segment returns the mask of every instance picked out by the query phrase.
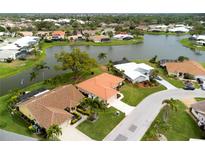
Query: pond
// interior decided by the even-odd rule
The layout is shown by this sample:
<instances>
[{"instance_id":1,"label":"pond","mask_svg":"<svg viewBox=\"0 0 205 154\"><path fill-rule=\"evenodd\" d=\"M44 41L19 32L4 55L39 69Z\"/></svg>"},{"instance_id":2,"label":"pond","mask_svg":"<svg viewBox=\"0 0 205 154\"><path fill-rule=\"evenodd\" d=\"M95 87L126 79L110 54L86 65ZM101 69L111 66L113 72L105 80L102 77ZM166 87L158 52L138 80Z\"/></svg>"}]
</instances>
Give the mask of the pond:
<instances>
[{"instance_id":1,"label":"pond","mask_svg":"<svg viewBox=\"0 0 205 154\"><path fill-rule=\"evenodd\" d=\"M119 60L125 57L130 60L141 59L149 59L156 55L157 55L159 59L166 58L171 59L175 59L182 55L194 60L201 62L205 62L205 51L193 51L181 45L179 41L188 36L178 36L152 35L144 35L144 42L140 44L134 45L110 46L79 46L80 49L89 53L91 57L96 58L100 52L106 52L108 57L107 60ZM45 62L52 68L41 73L35 81L31 82L30 79L30 75L31 69L26 70L14 76L7 78L0 79L0 95L6 94L10 90L17 88L22 88L32 84L39 81L53 77L64 72L60 71L56 71L53 67L56 63L55 54L62 50L67 52L71 51L73 47L67 46L58 46L47 49L46 54Z\"/></svg>"}]
</instances>

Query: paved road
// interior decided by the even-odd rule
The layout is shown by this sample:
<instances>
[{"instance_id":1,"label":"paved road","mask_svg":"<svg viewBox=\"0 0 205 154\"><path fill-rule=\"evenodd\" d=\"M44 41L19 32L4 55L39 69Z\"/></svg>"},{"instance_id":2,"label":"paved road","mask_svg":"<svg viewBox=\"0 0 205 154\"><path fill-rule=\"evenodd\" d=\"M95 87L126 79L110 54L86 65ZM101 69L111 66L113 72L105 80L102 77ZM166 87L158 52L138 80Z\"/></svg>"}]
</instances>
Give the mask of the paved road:
<instances>
[{"instance_id":1,"label":"paved road","mask_svg":"<svg viewBox=\"0 0 205 154\"><path fill-rule=\"evenodd\" d=\"M104 140L107 141L109 140L114 141L114 140L119 141L127 141L125 140L132 141L141 140L141 139L148 129L160 111L162 107L162 102L164 99L168 99L172 98L176 99L180 99L188 97L205 97L205 91L199 90L190 91L186 91L182 89L172 89L170 90L166 90L158 92L148 96L124 119L123 119L117 127L115 127L113 131L106 136Z\"/></svg>"},{"instance_id":2,"label":"paved road","mask_svg":"<svg viewBox=\"0 0 205 154\"><path fill-rule=\"evenodd\" d=\"M37 141L37 139L29 137L22 135L17 134L12 132L9 132L4 130L0 130L0 141Z\"/></svg>"}]
</instances>

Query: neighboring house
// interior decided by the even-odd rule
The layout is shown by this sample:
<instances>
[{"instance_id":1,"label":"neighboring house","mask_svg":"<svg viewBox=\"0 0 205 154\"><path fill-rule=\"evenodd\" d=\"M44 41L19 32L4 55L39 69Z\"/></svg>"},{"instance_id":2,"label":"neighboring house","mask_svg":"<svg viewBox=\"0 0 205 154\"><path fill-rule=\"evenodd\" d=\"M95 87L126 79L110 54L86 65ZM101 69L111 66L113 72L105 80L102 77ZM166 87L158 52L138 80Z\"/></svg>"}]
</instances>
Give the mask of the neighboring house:
<instances>
[{"instance_id":1,"label":"neighboring house","mask_svg":"<svg viewBox=\"0 0 205 154\"><path fill-rule=\"evenodd\" d=\"M82 33L83 35L87 35L86 34L90 36L92 36L96 35L96 33L100 32L97 30L83 30Z\"/></svg>"},{"instance_id":2,"label":"neighboring house","mask_svg":"<svg viewBox=\"0 0 205 154\"><path fill-rule=\"evenodd\" d=\"M108 36L102 35L94 35L96 36L91 36L89 39L94 42L97 43L102 42L106 42L110 41L110 38Z\"/></svg>"},{"instance_id":3,"label":"neighboring house","mask_svg":"<svg viewBox=\"0 0 205 154\"><path fill-rule=\"evenodd\" d=\"M97 97L104 101L108 104L117 99L117 96L118 92L116 89L120 86L121 86L124 79L121 78L107 73L104 73L99 75L82 82L78 84L77 85L78 89L85 94L92 98Z\"/></svg>"},{"instance_id":4,"label":"neighboring house","mask_svg":"<svg viewBox=\"0 0 205 154\"><path fill-rule=\"evenodd\" d=\"M172 28L168 29L169 32L182 33L186 33L190 31L188 28L184 27L174 27L176 28Z\"/></svg>"},{"instance_id":5,"label":"neighboring house","mask_svg":"<svg viewBox=\"0 0 205 154\"><path fill-rule=\"evenodd\" d=\"M167 71L169 75L175 75L179 77L183 77L185 73L188 74L195 75L193 76L197 79L198 78L205 80L205 69L202 65L195 61L189 60L181 62L169 62L165 63L165 66Z\"/></svg>"},{"instance_id":6,"label":"neighboring house","mask_svg":"<svg viewBox=\"0 0 205 154\"><path fill-rule=\"evenodd\" d=\"M125 40L130 40L134 38L132 35L126 34L118 34L113 36L114 39Z\"/></svg>"},{"instance_id":7,"label":"neighboring house","mask_svg":"<svg viewBox=\"0 0 205 154\"><path fill-rule=\"evenodd\" d=\"M71 85L67 85L60 87L59 87L53 90L44 92L37 94L25 101L21 102L18 103L17 106L20 112L24 115L29 119L34 121L36 124L42 128L48 129L51 125L55 124L60 125L64 123L65 122L69 122L71 119L73 115L67 111L65 110L72 110L81 103L80 102L84 97L74 86L70 84Z\"/></svg>"},{"instance_id":8,"label":"neighboring house","mask_svg":"<svg viewBox=\"0 0 205 154\"><path fill-rule=\"evenodd\" d=\"M27 31L20 31L22 32L18 32L25 37L26 36L33 36L33 32Z\"/></svg>"},{"instance_id":9,"label":"neighboring house","mask_svg":"<svg viewBox=\"0 0 205 154\"><path fill-rule=\"evenodd\" d=\"M52 32L52 39L55 40L61 40L65 38L65 32L63 31L56 31Z\"/></svg>"},{"instance_id":10,"label":"neighboring house","mask_svg":"<svg viewBox=\"0 0 205 154\"><path fill-rule=\"evenodd\" d=\"M38 31L36 34L37 36L42 37L48 36L50 33L50 31Z\"/></svg>"},{"instance_id":11,"label":"neighboring house","mask_svg":"<svg viewBox=\"0 0 205 154\"><path fill-rule=\"evenodd\" d=\"M78 34L76 35L68 36L68 40L71 41L81 41L85 39L85 38L82 34Z\"/></svg>"},{"instance_id":12,"label":"neighboring house","mask_svg":"<svg viewBox=\"0 0 205 154\"><path fill-rule=\"evenodd\" d=\"M147 81L149 80L149 77L151 73L154 68L148 65L143 63L137 64L134 62L129 62L131 63L118 64L113 66L120 72L122 72L125 78L133 83L137 83Z\"/></svg>"},{"instance_id":13,"label":"neighboring house","mask_svg":"<svg viewBox=\"0 0 205 154\"><path fill-rule=\"evenodd\" d=\"M25 53L30 52L32 51L34 46L38 45L39 39L39 37L35 37L25 36L27 37L23 37L10 44L6 44L5 46L0 47L0 61L4 61L9 58L11 58L15 60L17 58L21 56L21 54L27 54Z\"/></svg>"},{"instance_id":14,"label":"neighboring house","mask_svg":"<svg viewBox=\"0 0 205 154\"><path fill-rule=\"evenodd\" d=\"M197 120L198 121L198 125L203 128L205 129L205 101L201 101L203 102L198 102L191 105L191 109L190 110L191 112Z\"/></svg>"},{"instance_id":15,"label":"neighboring house","mask_svg":"<svg viewBox=\"0 0 205 154\"><path fill-rule=\"evenodd\" d=\"M167 25L149 25L148 27L148 31L153 32L166 32L168 27Z\"/></svg>"}]
</instances>

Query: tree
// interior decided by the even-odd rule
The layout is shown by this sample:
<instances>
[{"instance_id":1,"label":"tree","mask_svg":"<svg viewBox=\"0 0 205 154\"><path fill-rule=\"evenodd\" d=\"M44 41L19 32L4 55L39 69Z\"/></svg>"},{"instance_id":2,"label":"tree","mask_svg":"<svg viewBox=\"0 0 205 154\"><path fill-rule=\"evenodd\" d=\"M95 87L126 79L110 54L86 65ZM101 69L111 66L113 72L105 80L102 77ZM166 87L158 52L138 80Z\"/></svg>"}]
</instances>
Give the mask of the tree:
<instances>
[{"instance_id":1,"label":"tree","mask_svg":"<svg viewBox=\"0 0 205 154\"><path fill-rule=\"evenodd\" d=\"M87 52L82 51L81 52L79 48L74 48L71 53L64 52L60 52L60 53L55 55L58 62L62 64L56 66L57 69L64 70L71 69L71 70L73 73L75 78L81 73L85 71L89 71L92 68L97 66L96 60L90 57Z\"/></svg>"},{"instance_id":2,"label":"tree","mask_svg":"<svg viewBox=\"0 0 205 154\"><path fill-rule=\"evenodd\" d=\"M149 77L150 77L150 81L154 81L155 77L156 79L159 74L159 71L155 69L154 69L151 73Z\"/></svg>"},{"instance_id":3,"label":"tree","mask_svg":"<svg viewBox=\"0 0 205 154\"><path fill-rule=\"evenodd\" d=\"M108 35L111 39L113 36L113 32L112 31L108 31Z\"/></svg>"},{"instance_id":4,"label":"tree","mask_svg":"<svg viewBox=\"0 0 205 154\"><path fill-rule=\"evenodd\" d=\"M62 136L62 129L57 125L55 124L51 126L46 130L47 138L53 140L58 140L58 138L61 134Z\"/></svg>"},{"instance_id":5,"label":"tree","mask_svg":"<svg viewBox=\"0 0 205 154\"><path fill-rule=\"evenodd\" d=\"M36 71L34 71L30 73L30 81L33 81L37 76L38 75Z\"/></svg>"},{"instance_id":6,"label":"tree","mask_svg":"<svg viewBox=\"0 0 205 154\"><path fill-rule=\"evenodd\" d=\"M157 55L156 55L148 61L151 63L156 63L157 61L156 62L157 58Z\"/></svg>"},{"instance_id":7,"label":"tree","mask_svg":"<svg viewBox=\"0 0 205 154\"><path fill-rule=\"evenodd\" d=\"M165 104L163 118L164 122L167 123L170 111L177 111L177 104L176 106L177 101L171 98L170 100L167 99L162 102L162 104Z\"/></svg>"},{"instance_id":8,"label":"tree","mask_svg":"<svg viewBox=\"0 0 205 154\"><path fill-rule=\"evenodd\" d=\"M114 67L113 63L110 59L109 61L106 66L107 66L107 70L110 71L111 70L112 71Z\"/></svg>"},{"instance_id":9,"label":"tree","mask_svg":"<svg viewBox=\"0 0 205 154\"><path fill-rule=\"evenodd\" d=\"M189 60L189 58L184 56L179 56L178 59L178 61L182 62L186 60Z\"/></svg>"},{"instance_id":10,"label":"tree","mask_svg":"<svg viewBox=\"0 0 205 154\"><path fill-rule=\"evenodd\" d=\"M102 52L98 54L98 59L101 60L105 60L107 58L107 54L103 52Z\"/></svg>"}]
</instances>

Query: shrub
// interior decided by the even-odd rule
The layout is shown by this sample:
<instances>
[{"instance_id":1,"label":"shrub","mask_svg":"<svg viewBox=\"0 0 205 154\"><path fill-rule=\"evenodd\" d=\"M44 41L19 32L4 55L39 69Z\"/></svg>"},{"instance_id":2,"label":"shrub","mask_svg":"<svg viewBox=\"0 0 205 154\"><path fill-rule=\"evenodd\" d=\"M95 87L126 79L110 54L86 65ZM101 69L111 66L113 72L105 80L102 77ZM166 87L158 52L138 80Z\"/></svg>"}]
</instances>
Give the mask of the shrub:
<instances>
[{"instance_id":1,"label":"shrub","mask_svg":"<svg viewBox=\"0 0 205 154\"><path fill-rule=\"evenodd\" d=\"M184 79L187 79L194 80L195 78L192 74L186 73L184 75Z\"/></svg>"},{"instance_id":2,"label":"shrub","mask_svg":"<svg viewBox=\"0 0 205 154\"><path fill-rule=\"evenodd\" d=\"M72 119L70 124L73 125L74 124L82 118L81 115L76 112L71 113L74 115Z\"/></svg>"},{"instance_id":3,"label":"shrub","mask_svg":"<svg viewBox=\"0 0 205 154\"><path fill-rule=\"evenodd\" d=\"M77 110L77 112L81 113L81 114L89 116L90 115L90 111L88 110L84 110L78 107L76 110Z\"/></svg>"}]
</instances>

